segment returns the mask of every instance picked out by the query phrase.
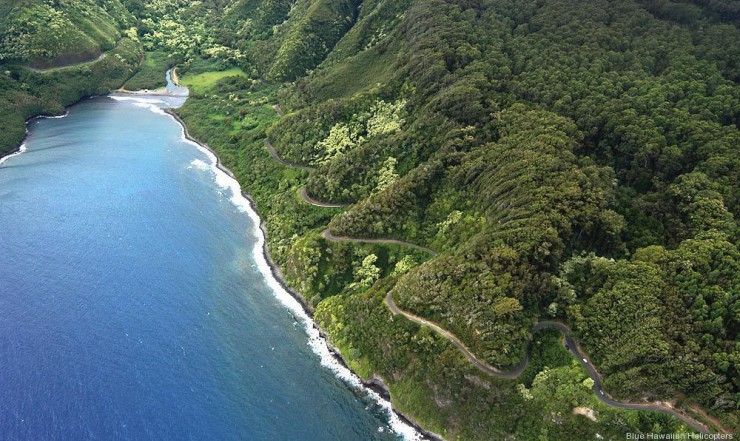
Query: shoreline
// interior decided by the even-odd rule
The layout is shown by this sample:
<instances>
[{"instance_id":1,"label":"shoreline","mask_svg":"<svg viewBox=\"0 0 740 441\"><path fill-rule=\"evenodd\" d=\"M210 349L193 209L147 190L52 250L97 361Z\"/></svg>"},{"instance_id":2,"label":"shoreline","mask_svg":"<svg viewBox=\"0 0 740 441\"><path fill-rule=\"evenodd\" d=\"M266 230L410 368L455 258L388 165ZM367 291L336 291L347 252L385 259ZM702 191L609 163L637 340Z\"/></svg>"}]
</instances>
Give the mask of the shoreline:
<instances>
[{"instance_id":1,"label":"shoreline","mask_svg":"<svg viewBox=\"0 0 740 441\"><path fill-rule=\"evenodd\" d=\"M94 94L81 96L73 102L64 106L64 112L57 115L52 115L40 114L29 117L24 121L25 135L18 145L18 146L8 152L4 153L0 152L0 164L9 157L16 154L22 153L22 148L26 142L29 132L28 125L36 119L66 117L69 113L69 109L87 99L108 96L116 91L110 90L105 94ZM91 64L105 58L106 53L104 51L97 59L84 62L86 64ZM134 70L122 83L119 88L123 88L126 83L137 73ZM115 43L117 47L121 40ZM144 57L144 53L142 49L141 56Z\"/></svg>"},{"instance_id":2,"label":"shoreline","mask_svg":"<svg viewBox=\"0 0 740 441\"><path fill-rule=\"evenodd\" d=\"M338 363L360 379L362 386L376 393L390 404L392 412L402 421L414 429L425 438L434 441L445 441L442 436L424 429L420 425L398 410L392 403L390 391L381 378L374 376L367 380L360 377L347 363L340 351L330 343L328 336L313 319L314 309L301 294L287 284L278 265L273 261L270 255L267 242L267 233L263 219L260 215L254 199L239 186L243 197L249 202L250 207L260 220L258 227L264 239L262 248L262 252L273 277L284 290L298 302L311 321L311 325L319 334L326 344L331 355ZM233 179L238 182L232 171L223 165L217 153L208 145L197 140L189 133L186 123L171 109L163 109L170 116L180 125L187 140L196 144L209 151L216 159L216 167Z\"/></svg>"},{"instance_id":3,"label":"shoreline","mask_svg":"<svg viewBox=\"0 0 740 441\"><path fill-rule=\"evenodd\" d=\"M390 391L381 378L374 376L367 380L363 379L353 370L349 366L338 349L330 343L327 335L313 319L314 310L301 294L287 284L278 266L271 258L266 240L267 234L262 218L252 197L243 190L239 184L241 195L247 200L251 209L260 221L258 227L263 237L262 253L274 280L296 301L311 321L310 325L318 334L325 344L332 359L358 379L362 387L376 394L389 404L391 412L402 422L413 429L425 439L433 441L446 441L442 436L424 429L416 422L401 412L392 404ZM15 155L23 153L29 133L28 124L37 119L62 118L69 115L69 109L85 100L108 96L116 91L112 91L105 95L93 95L82 97L74 103L64 107L65 111L58 115L36 115L25 120L25 136L19 145L9 152L0 154L0 166L7 159ZM168 115L172 117L181 127L186 139L211 153L216 161L216 167L238 183L238 181L232 171L222 164L220 158L210 146L197 140L190 135L186 123L171 109L162 109Z\"/></svg>"},{"instance_id":4,"label":"shoreline","mask_svg":"<svg viewBox=\"0 0 740 441\"><path fill-rule=\"evenodd\" d=\"M123 88L119 88L111 93L115 93L136 96L174 96L168 91L167 91L166 87L155 89L147 89L145 90L131 91Z\"/></svg>"},{"instance_id":5,"label":"shoreline","mask_svg":"<svg viewBox=\"0 0 740 441\"><path fill-rule=\"evenodd\" d=\"M348 364L344 359L339 349L331 344L326 334L313 319L313 309L301 294L289 286L283 277L279 268L271 258L266 239L267 233L255 202L249 194L245 193L235 176L227 167L223 166L217 153L209 146L194 139L189 133L185 122L169 108L164 111L174 117L182 127L186 137L190 141L208 150L216 159L216 166L230 177L236 181L243 196L249 203L250 207L259 219L259 228L264 238L262 250L265 259L275 280L302 306L308 317L312 319L312 324L326 344L332 356L343 366L359 378L363 386L373 391L389 402L392 410L400 419L413 428L424 437L434 441L445 441L442 436L425 429L398 410L391 401L390 391L381 378L374 375L368 380L362 379ZM625 403L614 400L601 390L601 376L597 374L598 380L594 387L594 395L607 405L620 409L625 409L665 413L680 420L696 431L705 434L711 433L709 427L685 414L677 411L673 406L662 406L658 405L661 409L643 409L642 406L649 406L655 403ZM587 362L583 354L574 353L574 348L579 348L578 344L572 341L570 347L575 359L581 362L593 380L594 375L590 375L594 365ZM526 366L528 359L528 351L518 367L519 373L513 372L513 379L517 377ZM564 340L572 340L569 328L567 332L560 328L561 324L557 323L554 327L563 332ZM433 250L411 244L405 244L424 251L436 254ZM503 378L507 377L509 373L504 373ZM543 323L539 323L534 327L539 327ZM303 187L301 193L306 193ZM501 373L494 376L502 376Z\"/></svg>"},{"instance_id":6,"label":"shoreline","mask_svg":"<svg viewBox=\"0 0 740 441\"><path fill-rule=\"evenodd\" d=\"M362 386L377 394L390 404L392 412L403 422L414 429L425 438L435 441L444 441L442 436L424 429L417 423L397 409L391 401L390 391L381 378L374 375L368 380L361 378L347 363L338 348L331 344L326 333L313 319L314 309L300 293L287 284L278 265L273 261L270 255L267 242L267 233L263 219L260 215L255 200L238 185L242 197L248 201L250 208L259 219L258 227L263 237L262 253L273 278L292 298L296 300L311 321L312 328L316 330L325 343L331 356L342 366L358 378ZM119 92L114 90L105 95L90 95L81 97L75 102L65 107L64 112L55 115L41 114L30 117L25 120L25 135L17 147L7 152L0 154L0 169L5 161L11 157L25 152L25 146L30 132L28 125L38 119L52 119L63 118L69 115L69 109L85 100L109 96L113 93ZM187 140L201 147L211 153L215 159L215 166L239 184L232 171L222 164L220 157L210 146L197 140L190 135L186 123L176 114L172 108L161 109L180 125ZM688 423L688 422L676 414L672 415ZM702 431L694 427L695 430Z\"/></svg>"},{"instance_id":7,"label":"shoreline","mask_svg":"<svg viewBox=\"0 0 740 441\"><path fill-rule=\"evenodd\" d=\"M64 107L64 111L59 114L40 114L27 118L24 122L24 126L25 132L24 136L18 145L10 151L4 153L0 153L0 164L1 164L10 157L16 155L23 153L26 150L22 149L25 145L29 135L29 130L28 125L38 119L56 119L63 118L69 115L69 109L74 106L85 100L107 95L90 95L79 98L80 99L69 105Z\"/></svg>"},{"instance_id":8,"label":"shoreline","mask_svg":"<svg viewBox=\"0 0 740 441\"><path fill-rule=\"evenodd\" d=\"M299 302L304 310L310 318L313 318L313 309L303 296L288 285L283 276L279 268L272 259L267 248L266 240L263 249L263 254L270 267L273 276L286 291ZM195 139L189 132L186 123L171 109L163 109L165 113L171 116L182 126L186 139L196 144L209 151L216 159L216 167L225 173L231 178L238 182L232 171L223 165L217 153L208 145ZM249 194L245 193L241 186L242 196L249 201L250 207L259 217L259 213L255 202ZM264 222L260 222L259 228L266 239L267 233L264 226Z\"/></svg>"}]
</instances>

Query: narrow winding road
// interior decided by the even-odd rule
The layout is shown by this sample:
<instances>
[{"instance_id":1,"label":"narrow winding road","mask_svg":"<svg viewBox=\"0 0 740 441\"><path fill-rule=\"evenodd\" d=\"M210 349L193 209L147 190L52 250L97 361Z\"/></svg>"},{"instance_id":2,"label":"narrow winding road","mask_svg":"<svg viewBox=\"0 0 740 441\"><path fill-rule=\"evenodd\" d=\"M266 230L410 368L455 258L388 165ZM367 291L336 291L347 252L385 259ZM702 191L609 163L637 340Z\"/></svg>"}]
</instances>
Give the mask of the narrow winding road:
<instances>
[{"instance_id":1,"label":"narrow winding road","mask_svg":"<svg viewBox=\"0 0 740 441\"><path fill-rule=\"evenodd\" d=\"M604 392L602 388L602 377L589 360L588 356L583 352L568 326L562 323L553 321L542 321L532 326L531 333L546 329L555 329L563 333L563 341L566 348L583 366L594 383L592 390L599 400L612 407L629 410L655 411L665 413L674 416L701 433L707 434L711 432L708 427L695 419L678 411L668 403L657 402L653 403L633 403L616 401ZM519 365L511 371L503 371L494 367L477 357L453 334L436 324L407 311L400 309L395 303L392 292L389 292L385 299L385 303L394 315L401 315L413 322L430 328L449 341L454 346L459 349L468 360L478 369L492 376L505 379L514 379L520 376L526 368L529 360L529 347L524 355Z\"/></svg>"},{"instance_id":2,"label":"narrow winding road","mask_svg":"<svg viewBox=\"0 0 740 441\"><path fill-rule=\"evenodd\" d=\"M333 241L347 242L366 243L388 244L392 244L404 246L416 249L434 255L438 254L433 250L426 247L403 241L394 239L372 238L359 238L333 235L329 229L325 229L322 233L322 237L328 240Z\"/></svg>"},{"instance_id":3,"label":"narrow winding road","mask_svg":"<svg viewBox=\"0 0 740 441\"><path fill-rule=\"evenodd\" d=\"M317 200L308 195L305 187L300 189L300 197L307 203L311 205L323 208L340 208L349 206L351 204L330 203Z\"/></svg>"},{"instance_id":4,"label":"narrow winding road","mask_svg":"<svg viewBox=\"0 0 740 441\"><path fill-rule=\"evenodd\" d=\"M553 321L542 321L532 326L531 333L546 329L556 329L562 333L564 346L583 366L594 383L593 391L597 398L607 405L620 409L662 412L677 418L701 433L706 434L710 433L709 427L672 407L670 403L659 402L651 403L636 403L616 401L602 390L602 377L589 360L588 356L583 352L568 326L562 323ZM390 311L395 315L401 315L411 321L430 328L447 340L461 352L471 364L484 373L503 379L515 379L521 375L527 367L529 359L529 346L523 356L520 364L510 371L504 371L494 367L478 357L456 336L435 323L407 311L400 309L395 303L392 292L388 292L385 302ZM432 255L437 255L435 251L429 248L396 239L376 239L335 236L326 228L322 233L322 237L328 240L335 241L365 243L393 244L406 246L426 252ZM281 159L267 138L264 144L272 157L278 162L289 167L311 171L315 168L289 162ZM301 198L310 205L325 208L341 208L350 204L336 204L319 201L310 197L304 187L300 191ZM280 106L276 105L272 107L282 116Z\"/></svg>"},{"instance_id":5,"label":"narrow winding road","mask_svg":"<svg viewBox=\"0 0 740 441\"><path fill-rule=\"evenodd\" d=\"M528 353L525 354L520 363L513 371L503 371L492 366L474 355L455 335L436 324L412 313L402 310L395 304L392 292L389 292L385 299L386 304L390 310L394 315L401 315L414 322L423 326L427 326L449 341L462 352L465 357L478 369L490 375L506 379L512 379L516 378L523 372L527 365L528 361Z\"/></svg>"},{"instance_id":6,"label":"narrow winding road","mask_svg":"<svg viewBox=\"0 0 740 441\"><path fill-rule=\"evenodd\" d=\"M313 167L295 163L285 160L280 157L269 139L265 138L264 142L266 149L272 158L277 162L287 167L307 171L312 171L317 170ZM351 205L349 204L345 204L325 202L317 200L308 195L306 188L304 186L299 193L301 199L310 205L323 208L341 208ZM282 116L282 112L278 106L274 104L273 108Z\"/></svg>"},{"instance_id":7,"label":"narrow winding road","mask_svg":"<svg viewBox=\"0 0 740 441\"><path fill-rule=\"evenodd\" d=\"M97 58L90 60L72 64L61 66L46 68L40 68L29 67L27 68L37 73L46 73L72 68L79 67L92 64L104 59L108 55L105 53L101 53Z\"/></svg>"},{"instance_id":8,"label":"narrow winding road","mask_svg":"<svg viewBox=\"0 0 740 441\"><path fill-rule=\"evenodd\" d=\"M275 161L283 165L288 167L302 170L309 171L315 170L315 168L313 167L303 165L284 160L279 156L274 147L269 140L270 139L265 139L265 146L269 153Z\"/></svg>"},{"instance_id":9,"label":"narrow winding road","mask_svg":"<svg viewBox=\"0 0 740 441\"><path fill-rule=\"evenodd\" d=\"M429 248L408 242L395 239L373 238L357 238L351 237L335 236L327 229L322 232L322 235L325 239L333 241L352 242L389 244L393 244L405 246L423 251L432 255L437 255L435 251ZM322 208L340 208L352 205L347 203L334 203L321 201L313 198L308 194L306 188L302 187L299 193L302 200L311 205ZM267 150L274 160L283 165L289 167L309 171L315 170L315 168L290 162L285 160L280 157L269 140L265 139L264 143ZM282 115L282 111L278 105L274 105L273 108L279 115Z\"/></svg>"}]
</instances>

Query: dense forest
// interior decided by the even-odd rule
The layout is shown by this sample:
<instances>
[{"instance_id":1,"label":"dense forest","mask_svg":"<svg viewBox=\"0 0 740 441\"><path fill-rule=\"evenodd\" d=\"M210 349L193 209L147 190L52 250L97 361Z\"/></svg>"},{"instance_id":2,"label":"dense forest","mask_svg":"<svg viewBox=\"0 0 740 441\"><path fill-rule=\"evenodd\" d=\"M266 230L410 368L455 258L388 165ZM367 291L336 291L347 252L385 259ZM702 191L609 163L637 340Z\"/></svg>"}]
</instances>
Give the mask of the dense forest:
<instances>
[{"instance_id":1,"label":"dense forest","mask_svg":"<svg viewBox=\"0 0 740 441\"><path fill-rule=\"evenodd\" d=\"M126 81L143 48L146 52L138 87L148 87L157 70L176 63L193 95L179 112L194 136L212 146L253 197L266 223L270 253L289 281L315 307L315 317L358 374L383 378L397 407L425 427L450 439L624 439L625 432L671 432L691 430L665 414L621 410L606 406L591 391L592 382L551 331L531 334L532 325L545 319L567 323L603 377L603 389L616 400L636 402L666 401L717 431L736 431L740 422L740 254L738 247L740 200L740 3L728 0L212 0L110 0L88 5L115 18L95 33L74 17L72 2L38 2L38 9L13 7L34 18L54 10L89 38L77 48L26 47L8 30L0 39L3 66L0 107L17 109L18 118L1 118L2 150L14 147L24 132L17 119L55 110L89 91L76 89L52 101L44 84L75 83L75 75L109 76L98 88ZM481 359L504 370L516 366L530 349L530 362L524 373L513 381L490 377L473 367L454 346L429 329L392 314L383 302L389 291L399 306L452 332ZM79 70L36 72L28 68L52 66L56 58L123 50L116 67L109 56ZM327 240L321 232L327 228L334 236L402 240L436 252L395 244ZM300 191L341 208L307 205ZM276 161L265 148L266 137L284 163ZM593 419L573 411L583 407L596 411ZM120 4L131 12L116 16Z\"/></svg>"}]
</instances>

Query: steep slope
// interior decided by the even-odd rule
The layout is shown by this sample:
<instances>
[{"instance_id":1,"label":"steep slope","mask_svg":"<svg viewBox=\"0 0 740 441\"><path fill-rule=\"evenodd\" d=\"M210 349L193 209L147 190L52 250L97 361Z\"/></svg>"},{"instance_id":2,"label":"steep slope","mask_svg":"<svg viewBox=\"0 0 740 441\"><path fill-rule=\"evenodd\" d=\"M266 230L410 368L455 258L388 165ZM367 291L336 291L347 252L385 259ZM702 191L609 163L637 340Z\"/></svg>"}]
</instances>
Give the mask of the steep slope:
<instances>
[{"instance_id":1,"label":"steep slope","mask_svg":"<svg viewBox=\"0 0 740 441\"><path fill-rule=\"evenodd\" d=\"M131 17L119 0L108 0L103 2L60 0L49 2L36 0L31 2L11 1L4 3L0 23L0 62L12 62L46 68L70 64L95 59L104 51L112 49L121 36L121 30L132 25Z\"/></svg>"},{"instance_id":2,"label":"steep slope","mask_svg":"<svg viewBox=\"0 0 740 441\"><path fill-rule=\"evenodd\" d=\"M284 29L280 29L277 34L281 44L268 75L278 80L292 80L317 66L326 56L334 46L351 27L356 19L361 0L318 0L314 1L298 0L292 10L289 19L285 22Z\"/></svg>"},{"instance_id":3,"label":"steep slope","mask_svg":"<svg viewBox=\"0 0 740 441\"><path fill-rule=\"evenodd\" d=\"M515 434L518 438L583 439L601 436L616 439L633 430L678 430L676 420L648 413L626 413L602 406L593 396L584 371L559 348L556 336L529 333L535 321L558 320L568 323L603 376L605 391L621 401L671 400L686 413L698 405L730 429L738 426L738 214L740 92L736 56L740 38L732 5L726 2L435 0L396 2L377 0L353 4L335 1L297 2L283 23L253 41L246 30L232 30L245 56L239 63L253 78L226 78L180 110L194 135L214 146L254 197L267 222L271 252L289 279L316 307L316 317L358 372L386 379L397 405L434 430L452 438L489 439ZM390 292L400 308L446 328L479 358L503 370L519 364L528 345L536 349L527 371L513 381L489 378L477 371L455 347L426 328L392 315L384 302ZM597 409L596 422L569 412L580 405ZM285 116L274 113L268 100L276 95ZM273 79L288 80L275 94ZM274 151L264 150L266 134Z\"/></svg>"}]
</instances>

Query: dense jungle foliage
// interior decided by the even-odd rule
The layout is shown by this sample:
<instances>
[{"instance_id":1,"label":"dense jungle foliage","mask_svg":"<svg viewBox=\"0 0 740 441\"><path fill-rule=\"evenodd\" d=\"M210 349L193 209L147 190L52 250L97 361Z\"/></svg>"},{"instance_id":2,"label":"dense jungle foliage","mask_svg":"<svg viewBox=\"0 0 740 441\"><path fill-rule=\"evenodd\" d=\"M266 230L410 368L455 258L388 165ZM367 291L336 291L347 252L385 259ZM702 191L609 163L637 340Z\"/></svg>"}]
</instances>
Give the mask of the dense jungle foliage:
<instances>
[{"instance_id":1,"label":"dense jungle foliage","mask_svg":"<svg viewBox=\"0 0 740 441\"><path fill-rule=\"evenodd\" d=\"M460 370L446 365L419 367L422 349L409 347L420 334L438 342L435 336L391 316L381 300L391 290L400 307L435 321L458 336L478 355L503 368L518 364L530 339L530 325L542 319L558 319L570 324L604 376L606 392L622 400L680 399L686 408L698 404L729 427L736 427L738 414L738 363L737 322L740 309L737 238L740 120L738 9L733 2L585 1L439 1L297 2L273 31L246 35L235 29L223 43L239 49L238 64L253 80L215 84L213 97L196 97L181 112L199 136L223 151L267 218L271 251L290 279L317 307L317 318L360 371L378 373L391 383L408 385L396 399L423 422L450 435L485 437L463 418L462 398L448 412L437 395L444 386L459 391L463 380L441 381L434 373ZM356 244L327 242L318 233L327 223L334 235L401 239L436 249L438 256L419 254L385 260ZM255 94L275 79L295 80L277 90L284 116L256 118L251 107L226 98L247 90ZM317 168L307 173L273 163L261 145L264 131L284 160ZM346 209L322 209L305 205L295 194L303 185L314 199L351 205ZM384 332L399 325L416 330L391 336ZM311 26L320 7L322 20L332 20L332 25ZM225 9L225 23L243 3ZM225 120L231 131L218 135ZM346 28L339 40L331 33ZM404 403L404 393L418 400Z\"/></svg>"},{"instance_id":2,"label":"dense jungle foliage","mask_svg":"<svg viewBox=\"0 0 740 441\"><path fill-rule=\"evenodd\" d=\"M591 391L591 380L551 333L530 334L531 325L543 319L567 322L604 378L604 391L622 401L666 400L718 430L737 431L740 401L740 254L738 247L740 204L740 3L728 0L213 0L125 0L121 3L132 13L135 32L128 32L148 50L177 61L185 83L193 84L193 96L179 112L194 136L213 147L255 200L266 223L270 252L288 279L315 306L315 316L353 368L363 376L379 375L389 385L396 406L426 427L451 439L621 439L631 431L671 432L688 429L664 414L618 410L602 404ZM499 380L477 371L452 345L427 328L390 313L383 300L390 291L400 307L435 322L457 335L476 355L503 369L517 365L529 344L533 353L526 373L514 380ZM399 239L432 248L436 255L404 246L327 241L320 234L327 227L337 236ZM345 209L309 206L298 194L303 187L316 200L349 204ZM272 159L263 145L267 136L282 159L307 166L310 171L287 167ZM595 421L574 412L579 406L595 410ZM12 73L47 79L15 65Z\"/></svg>"}]
</instances>

